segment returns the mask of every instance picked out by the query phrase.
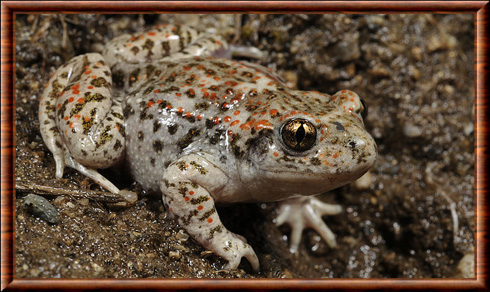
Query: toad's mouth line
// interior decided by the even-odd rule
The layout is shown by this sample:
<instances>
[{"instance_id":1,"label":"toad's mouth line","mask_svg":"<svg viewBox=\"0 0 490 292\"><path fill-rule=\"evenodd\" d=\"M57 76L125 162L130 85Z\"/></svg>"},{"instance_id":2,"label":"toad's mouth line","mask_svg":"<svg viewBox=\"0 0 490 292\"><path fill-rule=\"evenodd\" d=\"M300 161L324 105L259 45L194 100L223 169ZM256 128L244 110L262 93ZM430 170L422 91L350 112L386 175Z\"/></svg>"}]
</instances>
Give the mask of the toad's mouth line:
<instances>
[{"instance_id":1,"label":"toad's mouth line","mask_svg":"<svg viewBox=\"0 0 490 292\"><path fill-rule=\"evenodd\" d=\"M367 167L362 167L351 170L342 171L322 172L315 171L309 170L302 170L294 171L281 169L267 168L257 167L257 170L261 172L266 176L267 173L273 174L272 176L276 175L280 175L282 174L292 176L292 178L302 179L310 177L311 178L321 178L326 179L333 178L341 176L358 175L360 176L367 171L371 167L365 166Z\"/></svg>"}]
</instances>

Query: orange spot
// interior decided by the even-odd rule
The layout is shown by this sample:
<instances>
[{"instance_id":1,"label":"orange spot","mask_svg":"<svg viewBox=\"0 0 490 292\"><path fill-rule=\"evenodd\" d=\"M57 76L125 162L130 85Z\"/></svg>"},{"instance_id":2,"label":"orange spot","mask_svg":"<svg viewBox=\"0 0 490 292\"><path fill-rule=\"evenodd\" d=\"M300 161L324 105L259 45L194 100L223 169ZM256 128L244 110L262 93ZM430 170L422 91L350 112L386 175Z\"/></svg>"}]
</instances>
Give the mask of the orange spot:
<instances>
[{"instance_id":1,"label":"orange spot","mask_svg":"<svg viewBox=\"0 0 490 292\"><path fill-rule=\"evenodd\" d=\"M272 109L271 111L270 109L270 113L273 117L274 116L278 114L278 110L274 109Z\"/></svg>"},{"instance_id":2,"label":"orange spot","mask_svg":"<svg viewBox=\"0 0 490 292\"><path fill-rule=\"evenodd\" d=\"M291 111L291 115L295 115L296 113L296 111Z\"/></svg>"},{"instance_id":3,"label":"orange spot","mask_svg":"<svg viewBox=\"0 0 490 292\"><path fill-rule=\"evenodd\" d=\"M265 128L270 129L272 128L272 124L267 120L261 120L257 122L254 126L257 130L259 130Z\"/></svg>"},{"instance_id":4,"label":"orange spot","mask_svg":"<svg viewBox=\"0 0 490 292\"><path fill-rule=\"evenodd\" d=\"M80 119L82 117L78 114L74 116L76 119Z\"/></svg>"},{"instance_id":5,"label":"orange spot","mask_svg":"<svg viewBox=\"0 0 490 292\"><path fill-rule=\"evenodd\" d=\"M215 117L213 120L213 122L215 125L219 124L220 120L220 118L219 117Z\"/></svg>"},{"instance_id":6,"label":"orange spot","mask_svg":"<svg viewBox=\"0 0 490 292\"><path fill-rule=\"evenodd\" d=\"M149 101L148 103L148 107L151 108L154 104L154 102L153 101Z\"/></svg>"},{"instance_id":7,"label":"orange spot","mask_svg":"<svg viewBox=\"0 0 490 292\"><path fill-rule=\"evenodd\" d=\"M185 201L189 201L191 199L189 197L185 197Z\"/></svg>"},{"instance_id":8,"label":"orange spot","mask_svg":"<svg viewBox=\"0 0 490 292\"><path fill-rule=\"evenodd\" d=\"M73 90L72 93L74 94L78 94L81 92L78 90Z\"/></svg>"},{"instance_id":9,"label":"orange spot","mask_svg":"<svg viewBox=\"0 0 490 292\"><path fill-rule=\"evenodd\" d=\"M95 87L91 86L88 86L88 89L93 89Z\"/></svg>"},{"instance_id":10,"label":"orange spot","mask_svg":"<svg viewBox=\"0 0 490 292\"><path fill-rule=\"evenodd\" d=\"M262 113L261 111L261 115L263 115L267 114L267 111L263 111Z\"/></svg>"},{"instance_id":11,"label":"orange spot","mask_svg":"<svg viewBox=\"0 0 490 292\"><path fill-rule=\"evenodd\" d=\"M197 115L197 119L200 120L202 119L202 115L198 114L200 115Z\"/></svg>"},{"instance_id":12,"label":"orange spot","mask_svg":"<svg viewBox=\"0 0 490 292\"><path fill-rule=\"evenodd\" d=\"M335 158L339 157L338 156L338 153L336 153L332 156Z\"/></svg>"},{"instance_id":13,"label":"orange spot","mask_svg":"<svg viewBox=\"0 0 490 292\"><path fill-rule=\"evenodd\" d=\"M171 211L169 212L174 212L173 209L173 208L168 209Z\"/></svg>"},{"instance_id":14,"label":"orange spot","mask_svg":"<svg viewBox=\"0 0 490 292\"><path fill-rule=\"evenodd\" d=\"M181 93L176 93L176 96L181 96Z\"/></svg>"},{"instance_id":15,"label":"orange spot","mask_svg":"<svg viewBox=\"0 0 490 292\"><path fill-rule=\"evenodd\" d=\"M158 100L157 102L158 104L162 103L162 100Z\"/></svg>"},{"instance_id":16,"label":"orange spot","mask_svg":"<svg viewBox=\"0 0 490 292\"><path fill-rule=\"evenodd\" d=\"M58 104L57 107L58 110L61 106L61 104Z\"/></svg>"},{"instance_id":17,"label":"orange spot","mask_svg":"<svg viewBox=\"0 0 490 292\"><path fill-rule=\"evenodd\" d=\"M228 136L230 136L234 133L233 132L232 130L228 130L227 132Z\"/></svg>"},{"instance_id":18,"label":"orange spot","mask_svg":"<svg viewBox=\"0 0 490 292\"><path fill-rule=\"evenodd\" d=\"M212 223L213 221L213 219L211 218L209 218L207 219L208 223Z\"/></svg>"},{"instance_id":19,"label":"orange spot","mask_svg":"<svg viewBox=\"0 0 490 292\"><path fill-rule=\"evenodd\" d=\"M254 123L255 123L255 119L252 119L252 120L241 125L240 126L241 129L243 130L247 130L251 129Z\"/></svg>"},{"instance_id":20,"label":"orange spot","mask_svg":"<svg viewBox=\"0 0 490 292\"><path fill-rule=\"evenodd\" d=\"M218 77L214 77L214 80L219 81L221 79Z\"/></svg>"},{"instance_id":21,"label":"orange spot","mask_svg":"<svg viewBox=\"0 0 490 292\"><path fill-rule=\"evenodd\" d=\"M346 93L347 91L346 90L342 90L341 93Z\"/></svg>"},{"instance_id":22,"label":"orange spot","mask_svg":"<svg viewBox=\"0 0 490 292\"><path fill-rule=\"evenodd\" d=\"M96 75L92 75L91 78L94 79L98 77Z\"/></svg>"},{"instance_id":23,"label":"orange spot","mask_svg":"<svg viewBox=\"0 0 490 292\"><path fill-rule=\"evenodd\" d=\"M220 41L216 41L216 43L219 47L221 44L221 42Z\"/></svg>"},{"instance_id":24,"label":"orange spot","mask_svg":"<svg viewBox=\"0 0 490 292\"><path fill-rule=\"evenodd\" d=\"M159 93L160 91L161 90L157 89L153 92L155 93Z\"/></svg>"},{"instance_id":25,"label":"orange spot","mask_svg":"<svg viewBox=\"0 0 490 292\"><path fill-rule=\"evenodd\" d=\"M73 102L74 101L74 97L70 97L68 100L68 102Z\"/></svg>"},{"instance_id":26,"label":"orange spot","mask_svg":"<svg viewBox=\"0 0 490 292\"><path fill-rule=\"evenodd\" d=\"M238 110L234 112L234 115L239 115L240 113L240 111Z\"/></svg>"},{"instance_id":27,"label":"orange spot","mask_svg":"<svg viewBox=\"0 0 490 292\"><path fill-rule=\"evenodd\" d=\"M85 122L89 122L91 118L88 116L84 116L84 120Z\"/></svg>"},{"instance_id":28,"label":"orange spot","mask_svg":"<svg viewBox=\"0 0 490 292\"><path fill-rule=\"evenodd\" d=\"M192 195L194 194L194 191L190 191L189 194Z\"/></svg>"},{"instance_id":29,"label":"orange spot","mask_svg":"<svg viewBox=\"0 0 490 292\"><path fill-rule=\"evenodd\" d=\"M156 33L152 31L151 31L147 33L149 34L148 35L152 36L156 35Z\"/></svg>"},{"instance_id":30,"label":"orange spot","mask_svg":"<svg viewBox=\"0 0 490 292\"><path fill-rule=\"evenodd\" d=\"M183 109L184 108L180 107L176 110L180 113L183 113Z\"/></svg>"},{"instance_id":31,"label":"orange spot","mask_svg":"<svg viewBox=\"0 0 490 292\"><path fill-rule=\"evenodd\" d=\"M88 71L85 71L86 76L87 75L91 73L93 71L89 70L86 70Z\"/></svg>"},{"instance_id":32,"label":"orange spot","mask_svg":"<svg viewBox=\"0 0 490 292\"><path fill-rule=\"evenodd\" d=\"M200 204L197 208L198 210L202 210L203 208L202 204L201 206Z\"/></svg>"},{"instance_id":33,"label":"orange spot","mask_svg":"<svg viewBox=\"0 0 490 292\"><path fill-rule=\"evenodd\" d=\"M320 119L316 119L315 121L316 123L320 123L322 121Z\"/></svg>"},{"instance_id":34,"label":"orange spot","mask_svg":"<svg viewBox=\"0 0 490 292\"><path fill-rule=\"evenodd\" d=\"M67 116L65 116L64 119L66 121L70 118Z\"/></svg>"},{"instance_id":35,"label":"orange spot","mask_svg":"<svg viewBox=\"0 0 490 292\"><path fill-rule=\"evenodd\" d=\"M189 71L191 68L192 67L186 66L185 65L184 70Z\"/></svg>"},{"instance_id":36,"label":"orange spot","mask_svg":"<svg viewBox=\"0 0 490 292\"><path fill-rule=\"evenodd\" d=\"M351 107L347 108L350 110L348 111L353 111L353 108Z\"/></svg>"},{"instance_id":37,"label":"orange spot","mask_svg":"<svg viewBox=\"0 0 490 292\"><path fill-rule=\"evenodd\" d=\"M192 115L190 112L189 112L187 112L183 115L186 115L184 116L188 118L193 116Z\"/></svg>"},{"instance_id":38,"label":"orange spot","mask_svg":"<svg viewBox=\"0 0 490 292\"><path fill-rule=\"evenodd\" d=\"M98 66L102 66L102 63L100 61L95 64Z\"/></svg>"},{"instance_id":39,"label":"orange spot","mask_svg":"<svg viewBox=\"0 0 490 292\"><path fill-rule=\"evenodd\" d=\"M230 125L230 126L234 126L238 124L239 123L241 122L238 120L233 121Z\"/></svg>"},{"instance_id":40,"label":"orange spot","mask_svg":"<svg viewBox=\"0 0 490 292\"><path fill-rule=\"evenodd\" d=\"M231 117L230 116L226 116L224 119L225 122L230 122L231 121Z\"/></svg>"},{"instance_id":41,"label":"orange spot","mask_svg":"<svg viewBox=\"0 0 490 292\"><path fill-rule=\"evenodd\" d=\"M208 98L210 94L208 93L210 92L204 92L203 96L206 98Z\"/></svg>"},{"instance_id":42,"label":"orange spot","mask_svg":"<svg viewBox=\"0 0 490 292\"><path fill-rule=\"evenodd\" d=\"M84 98L80 98L76 101L81 104L85 103L85 99Z\"/></svg>"},{"instance_id":43,"label":"orange spot","mask_svg":"<svg viewBox=\"0 0 490 292\"><path fill-rule=\"evenodd\" d=\"M117 130L120 131L120 129L119 125L116 125Z\"/></svg>"},{"instance_id":44,"label":"orange spot","mask_svg":"<svg viewBox=\"0 0 490 292\"><path fill-rule=\"evenodd\" d=\"M279 155L279 153L275 152L272 154L276 157L280 156Z\"/></svg>"},{"instance_id":45,"label":"orange spot","mask_svg":"<svg viewBox=\"0 0 490 292\"><path fill-rule=\"evenodd\" d=\"M70 128L73 128L73 122L70 122L69 125Z\"/></svg>"}]
</instances>

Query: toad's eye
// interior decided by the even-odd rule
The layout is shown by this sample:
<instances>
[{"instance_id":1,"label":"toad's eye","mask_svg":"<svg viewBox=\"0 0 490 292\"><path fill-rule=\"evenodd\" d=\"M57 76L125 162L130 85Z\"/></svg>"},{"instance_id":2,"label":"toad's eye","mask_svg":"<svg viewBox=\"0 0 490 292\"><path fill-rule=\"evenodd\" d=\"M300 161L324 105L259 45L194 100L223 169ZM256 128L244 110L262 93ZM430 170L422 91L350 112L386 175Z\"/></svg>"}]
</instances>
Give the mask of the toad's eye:
<instances>
[{"instance_id":1,"label":"toad's eye","mask_svg":"<svg viewBox=\"0 0 490 292\"><path fill-rule=\"evenodd\" d=\"M361 115L363 119L367 119L366 118L368 114L368 108L363 99L360 99L362 106L361 111Z\"/></svg>"},{"instance_id":2,"label":"toad's eye","mask_svg":"<svg viewBox=\"0 0 490 292\"><path fill-rule=\"evenodd\" d=\"M303 119L293 119L286 122L281 129L281 134L284 144L291 149L297 151L305 151L311 148L315 143L317 135L316 130L313 124L307 120Z\"/></svg>"}]
</instances>

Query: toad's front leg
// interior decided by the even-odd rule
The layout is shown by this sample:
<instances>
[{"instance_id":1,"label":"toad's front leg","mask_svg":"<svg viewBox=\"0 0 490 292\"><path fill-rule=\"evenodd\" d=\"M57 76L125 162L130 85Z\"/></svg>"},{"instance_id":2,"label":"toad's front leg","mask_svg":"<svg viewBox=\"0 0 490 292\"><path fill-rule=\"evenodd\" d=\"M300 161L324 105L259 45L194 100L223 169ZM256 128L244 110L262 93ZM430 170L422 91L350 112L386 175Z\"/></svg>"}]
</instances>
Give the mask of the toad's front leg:
<instances>
[{"instance_id":1,"label":"toad's front leg","mask_svg":"<svg viewBox=\"0 0 490 292\"><path fill-rule=\"evenodd\" d=\"M229 261L225 268L234 269L238 267L242 257L246 257L256 272L259 268L259 261L251 246L247 244L244 238L231 232L225 228L217 214L213 197L213 192L219 192L227 185L229 178L218 168L203 157L195 154L190 154L171 164L164 172L164 176L161 188L163 195L163 200L168 209L190 235L207 249Z\"/></svg>"}]
</instances>

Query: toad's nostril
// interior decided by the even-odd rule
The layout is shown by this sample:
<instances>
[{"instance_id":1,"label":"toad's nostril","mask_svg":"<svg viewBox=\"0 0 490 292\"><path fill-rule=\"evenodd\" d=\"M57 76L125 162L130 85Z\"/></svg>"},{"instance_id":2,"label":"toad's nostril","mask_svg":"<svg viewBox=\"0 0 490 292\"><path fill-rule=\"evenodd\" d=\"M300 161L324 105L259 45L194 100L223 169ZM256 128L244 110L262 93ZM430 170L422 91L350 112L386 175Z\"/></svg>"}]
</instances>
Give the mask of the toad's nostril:
<instances>
[{"instance_id":1,"label":"toad's nostril","mask_svg":"<svg viewBox=\"0 0 490 292\"><path fill-rule=\"evenodd\" d=\"M355 141L351 141L347 144L352 148L355 148L356 146L356 142Z\"/></svg>"}]
</instances>

